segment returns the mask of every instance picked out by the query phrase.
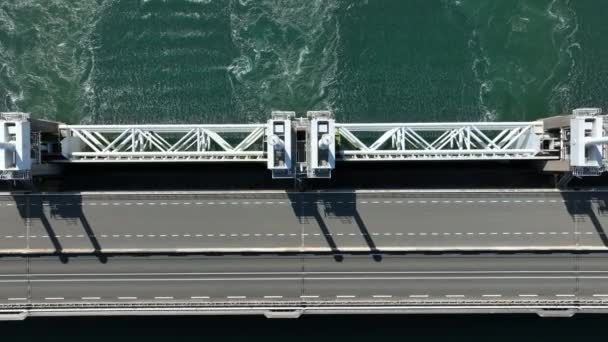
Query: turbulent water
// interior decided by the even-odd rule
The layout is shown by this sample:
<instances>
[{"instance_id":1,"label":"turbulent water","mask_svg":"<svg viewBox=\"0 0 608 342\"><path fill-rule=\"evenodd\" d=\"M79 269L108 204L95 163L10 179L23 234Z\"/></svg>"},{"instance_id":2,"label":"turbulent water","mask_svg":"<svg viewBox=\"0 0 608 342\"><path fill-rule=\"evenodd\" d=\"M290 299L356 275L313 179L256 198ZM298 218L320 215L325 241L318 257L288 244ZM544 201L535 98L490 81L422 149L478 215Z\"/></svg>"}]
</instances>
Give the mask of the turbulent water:
<instances>
[{"instance_id":1,"label":"turbulent water","mask_svg":"<svg viewBox=\"0 0 608 342\"><path fill-rule=\"evenodd\" d=\"M166 122L247 122L265 120L271 110L293 110L303 114L306 110L331 109L341 121L525 120L568 111L579 106L608 106L608 46L605 42L608 31L603 14L608 12L608 0L520 0L498 1L476 0L59 0L0 0L0 111L25 111L35 116L68 122L123 123Z\"/></svg>"}]
</instances>

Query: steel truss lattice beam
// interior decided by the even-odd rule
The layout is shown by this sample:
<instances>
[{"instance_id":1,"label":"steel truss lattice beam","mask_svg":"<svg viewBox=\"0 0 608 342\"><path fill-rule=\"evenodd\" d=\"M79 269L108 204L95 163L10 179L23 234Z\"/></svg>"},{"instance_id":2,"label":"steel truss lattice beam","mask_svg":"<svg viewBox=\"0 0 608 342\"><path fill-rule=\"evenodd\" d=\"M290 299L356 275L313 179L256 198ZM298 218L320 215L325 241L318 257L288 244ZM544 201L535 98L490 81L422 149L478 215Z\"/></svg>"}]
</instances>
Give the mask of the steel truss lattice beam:
<instances>
[{"instance_id":1,"label":"steel truss lattice beam","mask_svg":"<svg viewBox=\"0 0 608 342\"><path fill-rule=\"evenodd\" d=\"M266 156L263 144L266 124L233 124L231 125L61 125L60 129L67 140L62 148L66 157L73 162L117 162L216 161L266 161Z\"/></svg>"},{"instance_id":2,"label":"steel truss lattice beam","mask_svg":"<svg viewBox=\"0 0 608 342\"><path fill-rule=\"evenodd\" d=\"M355 123L345 124L335 123L336 133L336 159L344 161L423 160L502 160L555 159L557 154L542 148L543 122L483 122L479 123L373 123L367 124ZM263 142L267 134L267 124L234 124L230 125L63 125L59 127L68 141L62 148L67 159L74 162L206 161L266 161L268 156Z\"/></svg>"},{"instance_id":3,"label":"steel truss lattice beam","mask_svg":"<svg viewBox=\"0 0 608 342\"><path fill-rule=\"evenodd\" d=\"M411 160L494 160L551 159L556 158L541 152L541 140L543 133L542 122L483 122L481 123L431 123L345 124L335 124L337 131L340 146L337 153L340 160L347 161Z\"/></svg>"}]
</instances>

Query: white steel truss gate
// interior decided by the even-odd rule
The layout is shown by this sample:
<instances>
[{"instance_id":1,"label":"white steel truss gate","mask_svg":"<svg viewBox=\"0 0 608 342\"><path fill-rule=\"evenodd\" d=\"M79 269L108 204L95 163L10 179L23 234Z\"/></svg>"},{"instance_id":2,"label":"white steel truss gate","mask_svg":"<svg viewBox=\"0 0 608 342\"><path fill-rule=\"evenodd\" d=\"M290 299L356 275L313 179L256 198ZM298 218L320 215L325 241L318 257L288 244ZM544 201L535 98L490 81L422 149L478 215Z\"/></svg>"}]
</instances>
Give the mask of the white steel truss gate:
<instances>
[{"instance_id":1,"label":"white steel truss gate","mask_svg":"<svg viewBox=\"0 0 608 342\"><path fill-rule=\"evenodd\" d=\"M236 124L232 125L60 125L61 134L66 137L62 142L63 155L73 162L164 162L177 161L181 162L192 161L266 161L266 154L263 144L266 128L266 124Z\"/></svg>"},{"instance_id":2,"label":"white steel truss gate","mask_svg":"<svg viewBox=\"0 0 608 342\"><path fill-rule=\"evenodd\" d=\"M469 123L414 123L360 124L356 123L346 124L335 124L340 142L337 159L346 161L425 160L493 160L554 159L546 154L541 155L541 140L543 136L543 122L491 122Z\"/></svg>"},{"instance_id":3,"label":"white steel truss gate","mask_svg":"<svg viewBox=\"0 0 608 342\"><path fill-rule=\"evenodd\" d=\"M545 159L552 157L541 154L540 144L543 133L542 122L501 122L495 123L411 123L363 124L355 123L343 124L335 123L336 159L345 161L412 160L456 160ZM71 162L84 162L159 161L267 161L266 148L267 124L243 124L239 125L65 125L59 126L66 138L63 143L64 154Z\"/></svg>"},{"instance_id":4,"label":"white steel truss gate","mask_svg":"<svg viewBox=\"0 0 608 342\"><path fill-rule=\"evenodd\" d=\"M533 122L401 123L336 123L329 111L311 111L304 117L295 117L295 112L272 112L272 118L265 123L247 124L171 125L65 125L42 120L31 120L28 115L21 113L0 113L0 179L27 179L33 167L58 162L89 163L150 162L264 162L275 178L307 177L312 178L329 178L337 162L416 161L542 160L546 172L569 173L579 176L598 175L608 170L608 129L600 108L582 108L574 111L572 115L557 116ZM56 156L57 127L60 135L62 160ZM39 157L35 165L30 156L51 155L46 161ZM45 133L46 141L41 141L41 132Z\"/></svg>"},{"instance_id":5,"label":"white steel truss gate","mask_svg":"<svg viewBox=\"0 0 608 342\"><path fill-rule=\"evenodd\" d=\"M59 125L62 139L62 153L68 162L231 162L254 161L265 162L275 178L290 178L300 174L312 178L329 178L336 161L341 161L480 160L527 160L560 159L560 150L553 144L546 144L556 149L543 148L547 139L542 121L528 122L426 123L336 123L329 112L309 112L306 118L295 118L294 112L274 112L268 123L254 124L194 125ZM304 142L297 137L306 137Z\"/></svg>"}]
</instances>

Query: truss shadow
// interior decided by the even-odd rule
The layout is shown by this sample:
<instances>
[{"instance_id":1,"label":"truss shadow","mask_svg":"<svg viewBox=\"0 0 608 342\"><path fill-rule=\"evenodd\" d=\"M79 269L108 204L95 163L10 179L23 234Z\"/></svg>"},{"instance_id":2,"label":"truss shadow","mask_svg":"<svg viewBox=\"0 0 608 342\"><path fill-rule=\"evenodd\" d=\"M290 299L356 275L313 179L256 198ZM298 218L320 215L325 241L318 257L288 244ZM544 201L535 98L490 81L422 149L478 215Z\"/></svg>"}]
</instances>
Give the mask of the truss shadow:
<instances>
[{"instance_id":1,"label":"truss shadow","mask_svg":"<svg viewBox=\"0 0 608 342\"><path fill-rule=\"evenodd\" d=\"M64 194L60 196L47 195L33 196L13 196L19 210L19 214L24 221L29 220L32 227L39 224L44 228L45 237L49 239L55 252L59 257L62 262L68 262L68 256L65 252L65 248L60 239L61 234L57 232L57 223L61 222L70 225L82 227L83 234L76 235L82 235L89 240L93 250L93 254L103 263L107 263L107 258L102 252L102 248L95 234L94 230L86 216L83 210L83 200L81 195L77 194ZM28 234L32 235L30 231Z\"/></svg>"},{"instance_id":2,"label":"truss shadow","mask_svg":"<svg viewBox=\"0 0 608 342\"><path fill-rule=\"evenodd\" d=\"M606 218L603 220L608 220L608 194L601 192L583 192L579 193L575 192L562 192L562 197L565 202L566 207L574 222L579 222L583 223L590 222L595 231L598 235L604 247L608 247L608 234L606 230L606 224L602 223L602 217ZM577 236L577 244L579 240Z\"/></svg>"},{"instance_id":3,"label":"truss shadow","mask_svg":"<svg viewBox=\"0 0 608 342\"><path fill-rule=\"evenodd\" d=\"M288 193L292 208L301 225L316 224L319 229L336 260L341 260L344 250L340 248L336 238L340 236L347 236L350 234L340 233L336 230L335 222L339 222L345 225L355 225L359 234L363 239L370 253L376 261L381 261L382 257L380 252L357 208L357 194L353 191L351 192L331 193ZM310 232L306 232L309 234L304 237L304 241L306 241L306 236L311 236ZM329 224L332 220L334 225Z\"/></svg>"}]
</instances>

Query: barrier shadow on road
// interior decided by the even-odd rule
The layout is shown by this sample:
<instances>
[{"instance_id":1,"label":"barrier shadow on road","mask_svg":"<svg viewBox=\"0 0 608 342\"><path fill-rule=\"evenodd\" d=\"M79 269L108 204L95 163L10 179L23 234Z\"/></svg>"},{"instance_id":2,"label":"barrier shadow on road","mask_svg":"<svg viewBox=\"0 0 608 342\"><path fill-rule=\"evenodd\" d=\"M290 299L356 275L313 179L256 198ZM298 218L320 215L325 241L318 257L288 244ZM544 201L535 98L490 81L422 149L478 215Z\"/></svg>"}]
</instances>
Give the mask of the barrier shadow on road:
<instances>
[{"instance_id":1,"label":"barrier shadow on road","mask_svg":"<svg viewBox=\"0 0 608 342\"><path fill-rule=\"evenodd\" d=\"M328 224L329 220L335 221L339 221L344 224L356 226L361 237L362 236L370 253L376 261L381 261L382 257L380 252L367 226L361 216L357 207L357 193L353 191L351 192L329 193L318 192L304 193L293 192L288 194L291 205L295 215L301 224L314 224L318 225L319 229L336 260L342 260L342 254L346 252L340 248L335 238L337 235Z\"/></svg>"},{"instance_id":2,"label":"barrier shadow on road","mask_svg":"<svg viewBox=\"0 0 608 342\"><path fill-rule=\"evenodd\" d=\"M598 235L604 247L608 247L608 239L607 224L601 222L604 221L608 222L608 193L600 192L561 192L562 198L565 202L566 207L575 224L578 222L583 223L590 222L595 231Z\"/></svg>"},{"instance_id":3,"label":"barrier shadow on road","mask_svg":"<svg viewBox=\"0 0 608 342\"><path fill-rule=\"evenodd\" d=\"M29 221L31 227L40 224L51 243L56 255L58 255L62 262L68 262L68 256L64 253L65 249L60 239L57 237L62 235L57 233L58 227L55 225L64 224L76 226L82 228L82 235L88 239L92 247L94 255L103 263L107 262L107 258L102 252L102 248L95 234L94 230L86 216L83 210L83 200L81 194L63 194L60 196L51 195L29 196L14 196L14 200L18 203L19 214L24 221Z\"/></svg>"}]
</instances>

